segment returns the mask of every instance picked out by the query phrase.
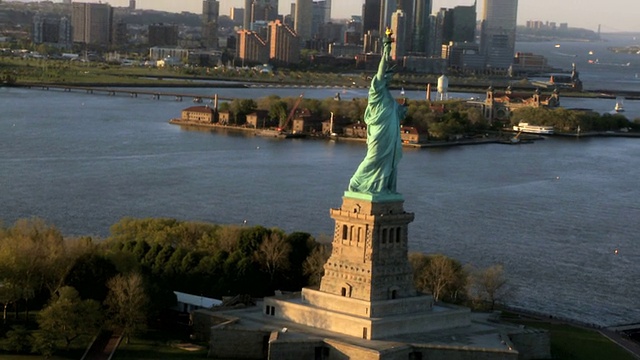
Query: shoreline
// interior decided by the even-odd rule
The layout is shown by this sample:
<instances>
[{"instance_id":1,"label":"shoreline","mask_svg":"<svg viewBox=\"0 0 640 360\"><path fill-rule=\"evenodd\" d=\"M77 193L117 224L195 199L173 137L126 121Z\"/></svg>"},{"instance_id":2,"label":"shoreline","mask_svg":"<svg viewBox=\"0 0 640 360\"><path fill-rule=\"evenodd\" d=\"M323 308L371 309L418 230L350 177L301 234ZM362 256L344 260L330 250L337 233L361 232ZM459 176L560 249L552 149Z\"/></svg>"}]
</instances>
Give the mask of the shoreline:
<instances>
[{"instance_id":1,"label":"shoreline","mask_svg":"<svg viewBox=\"0 0 640 360\"><path fill-rule=\"evenodd\" d=\"M580 138L612 137L629 138L640 138L640 133L618 132L589 132L591 133L575 134L559 133L543 136L535 134L526 134L519 142L511 142L511 136L504 136L491 134L487 137L449 141L432 142L415 144L409 143L402 143L403 147L419 149L426 148L436 148L479 145L492 144L519 145L529 144L549 137ZM182 126L220 131L234 131L259 136L258 132L263 129L251 128L247 127L228 125L220 125L212 123L202 123L187 121L177 118L169 119L170 124ZM304 139L315 140L360 142L365 143L366 139L361 138L343 137L317 136L307 135ZM504 130L505 133L517 133L514 131L508 130Z\"/></svg>"}]
</instances>

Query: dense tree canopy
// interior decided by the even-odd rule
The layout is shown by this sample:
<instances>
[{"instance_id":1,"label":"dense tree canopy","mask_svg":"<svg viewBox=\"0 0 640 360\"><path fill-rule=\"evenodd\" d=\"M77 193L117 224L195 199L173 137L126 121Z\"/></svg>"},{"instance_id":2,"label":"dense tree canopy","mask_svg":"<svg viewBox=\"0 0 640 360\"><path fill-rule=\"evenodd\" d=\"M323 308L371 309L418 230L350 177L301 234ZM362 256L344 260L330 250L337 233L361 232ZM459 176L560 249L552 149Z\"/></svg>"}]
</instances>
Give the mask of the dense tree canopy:
<instances>
[{"instance_id":1,"label":"dense tree canopy","mask_svg":"<svg viewBox=\"0 0 640 360\"><path fill-rule=\"evenodd\" d=\"M630 128L640 130L640 125L629 121L624 115L618 114L600 114L592 111L582 110L570 110L562 108L553 109L528 107L515 110L512 114L512 125L517 125L518 122L528 122L537 125L553 126L559 132L576 133L579 128L582 133L593 132L614 131L618 131L623 128Z\"/></svg>"}]
</instances>

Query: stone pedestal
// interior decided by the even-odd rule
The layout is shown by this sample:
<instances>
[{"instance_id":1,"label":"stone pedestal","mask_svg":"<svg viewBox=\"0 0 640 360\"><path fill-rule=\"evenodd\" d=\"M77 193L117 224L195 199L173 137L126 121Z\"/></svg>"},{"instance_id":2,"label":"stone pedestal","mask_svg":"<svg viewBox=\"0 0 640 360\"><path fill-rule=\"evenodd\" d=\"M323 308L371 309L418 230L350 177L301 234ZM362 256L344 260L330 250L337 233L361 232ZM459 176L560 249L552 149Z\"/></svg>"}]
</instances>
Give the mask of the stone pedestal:
<instances>
[{"instance_id":1,"label":"stone pedestal","mask_svg":"<svg viewBox=\"0 0 640 360\"><path fill-rule=\"evenodd\" d=\"M319 289L302 289L301 299L287 299L275 297L265 299L265 314L297 323L366 339L378 339L403 334L466 326L470 324L469 310L464 308L438 308L434 310L432 296L417 293L413 285L413 272L408 260L408 225L414 218L414 214L403 210L404 199L398 194L376 196L346 192L340 209L330 209L330 215L335 221L335 227L331 255L324 267L325 272Z\"/></svg>"}]
</instances>

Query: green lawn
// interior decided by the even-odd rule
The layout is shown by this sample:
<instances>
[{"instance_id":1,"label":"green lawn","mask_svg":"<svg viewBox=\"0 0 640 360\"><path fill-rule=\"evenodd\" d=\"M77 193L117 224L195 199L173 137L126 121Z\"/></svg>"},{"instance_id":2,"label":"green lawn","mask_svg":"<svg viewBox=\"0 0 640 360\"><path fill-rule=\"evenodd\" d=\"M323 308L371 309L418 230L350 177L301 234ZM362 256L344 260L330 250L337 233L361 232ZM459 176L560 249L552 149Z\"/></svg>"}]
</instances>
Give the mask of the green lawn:
<instances>
[{"instance_id":1,"label":"green lawn","mask_svg":"<svg viewBox=\"0 0 640 360\"><path fill-rule=\"evenodd\" d=\"M27 360L44 359L43 355L35 355L37 354L29 355L9 355L0 353L0 360ZM84 351L80 352L71 352L65 355L55 355L48 358L48 360L75 360L80 359Z\"/></svg>"},{"instance_id":2,"label":"green lawn","mask_svg":"<svg viewBox=\"0 0 640 360\"><path fill-rule=\"evenodd\" d=\"M635 360L635 357L595 330L587 329L565 324L542 321L517 319L516 317L506 316L505 320L516 323L535 328L545 329L549 331L551 336L551 352L554 359L569 360Z\"/></svg>"},{"instance_id":3,"label":"green lawn","mask_svg":"<svg viewBox=\"0 0 640 360\"><path fill-rule=\"evenodd\" d=\"M207 355L207 349L205 345L201 350L192 351L179 348L176 344L189 342L189 340L182 335L165 332L150 330L143 336L132 338L128 344L123 340L113 357L115 360L126 359L146 360L159 359L171 359L180 360L205 359ZM203 346L202 343L197 345Z\"/></svg>"}]
</instances>

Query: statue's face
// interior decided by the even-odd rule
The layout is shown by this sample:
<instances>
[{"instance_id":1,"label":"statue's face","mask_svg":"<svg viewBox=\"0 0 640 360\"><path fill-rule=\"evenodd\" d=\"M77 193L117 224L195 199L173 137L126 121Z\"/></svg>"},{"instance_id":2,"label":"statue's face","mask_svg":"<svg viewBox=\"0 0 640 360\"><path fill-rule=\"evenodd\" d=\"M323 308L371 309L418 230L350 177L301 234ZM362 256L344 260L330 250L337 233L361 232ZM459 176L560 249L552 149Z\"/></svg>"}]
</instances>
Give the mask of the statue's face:
<instances>
[{"instance_id":1,"label":"statue's face","mask_svg":"<svg viewBox=\"0 0 640 360\"><path fill-rule=\"evenodd\" d=\"M394 73L391 71L387 71L384 76L384 78L387 82L387 86L389 86L389 84L393 77Z\"/></svg>"}]
</instances>

